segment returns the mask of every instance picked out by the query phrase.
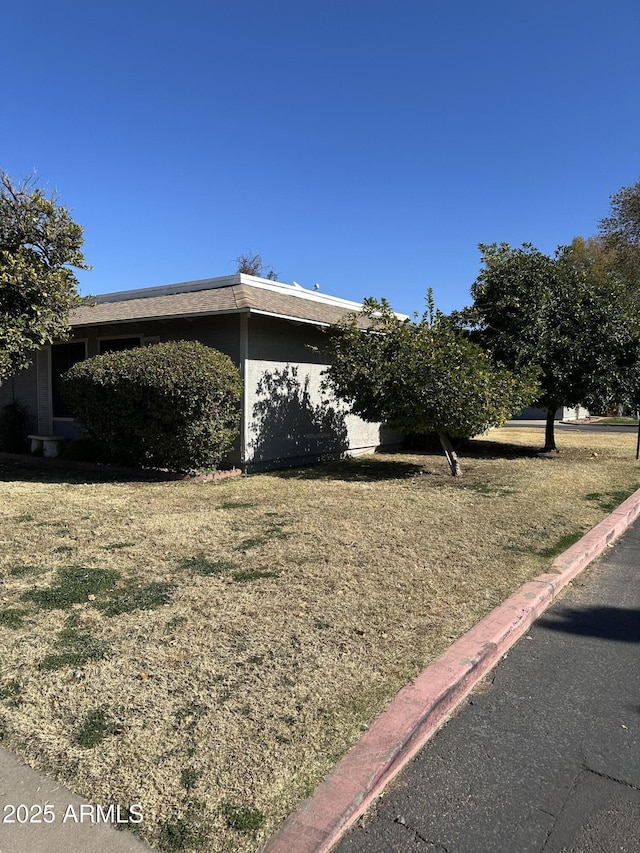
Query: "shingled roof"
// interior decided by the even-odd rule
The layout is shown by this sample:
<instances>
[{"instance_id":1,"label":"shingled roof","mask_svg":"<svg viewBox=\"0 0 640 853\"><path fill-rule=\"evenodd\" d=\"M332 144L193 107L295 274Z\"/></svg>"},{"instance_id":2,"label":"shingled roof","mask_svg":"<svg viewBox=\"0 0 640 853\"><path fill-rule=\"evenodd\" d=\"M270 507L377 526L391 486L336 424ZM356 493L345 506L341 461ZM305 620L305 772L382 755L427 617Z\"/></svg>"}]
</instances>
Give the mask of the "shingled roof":
<instances>
[{"instance_id":1,"label":"shingled roof","mask_svg":"<svg viewBox=\"0 0 640 853\"><path fill-rule=\"evenodd\" d=\"M338 322L345 314L360 310L360 304L305 289L296 284L291 285L240 274L235 275L159 287L105 294L95 298L95 304L78 307L72 312L70 320L73 327L163 319L194 317L230 313L255 313L326 326Z\"/></svg>"}]
</instances>

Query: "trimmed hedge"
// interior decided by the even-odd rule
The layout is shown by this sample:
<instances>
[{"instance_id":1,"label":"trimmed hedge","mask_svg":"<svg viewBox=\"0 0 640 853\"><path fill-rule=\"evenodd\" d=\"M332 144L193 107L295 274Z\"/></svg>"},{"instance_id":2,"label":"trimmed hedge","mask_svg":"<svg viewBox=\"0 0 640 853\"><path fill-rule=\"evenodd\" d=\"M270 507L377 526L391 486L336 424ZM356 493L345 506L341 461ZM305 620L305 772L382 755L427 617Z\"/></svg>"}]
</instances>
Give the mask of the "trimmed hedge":
<instances>
[{"instance_id":1,"label":"trimmed hedge","mask_svg":"<svg viewBox=\"0 0 640 853\"><path fill-rule=\"evenodd\" d=\"M231 450L239 432L242 385L238 369L227 355L197 342L179 341L165 343L97 356L75 364L62 378L60 391L76 418L96 440L107 447L114 461L129 465L160 467L178 471L211 470Z\"/></svg>"}]
</instances>

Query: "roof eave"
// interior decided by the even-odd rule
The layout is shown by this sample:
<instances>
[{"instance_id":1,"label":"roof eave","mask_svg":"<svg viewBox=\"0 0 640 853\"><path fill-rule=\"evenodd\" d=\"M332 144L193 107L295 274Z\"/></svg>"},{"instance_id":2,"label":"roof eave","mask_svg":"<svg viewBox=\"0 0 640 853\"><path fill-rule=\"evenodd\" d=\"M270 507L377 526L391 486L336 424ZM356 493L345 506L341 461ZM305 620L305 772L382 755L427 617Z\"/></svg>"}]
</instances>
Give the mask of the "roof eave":
<instances>
[{"instance_id":1,"label":"roof eave","mask_svg":"<svg viewBox=\"0 0 640 853\"><path fill-rule=\"evenodd\" d=\"M204 311L189 313L182 312L178 313L130 318L99 320L95 319L77 322L71 320L70 324L73 329L87 328L93 326L100 326L127 325L154 322L163 322L182 319L189 320L214 316L221 316L235 314L251 314L275 318L302 324L312 325L327 328L333 324L328 322L267 311L248 307L232 309L223 309L215 311Z\"/></svg>"}]
</instances>

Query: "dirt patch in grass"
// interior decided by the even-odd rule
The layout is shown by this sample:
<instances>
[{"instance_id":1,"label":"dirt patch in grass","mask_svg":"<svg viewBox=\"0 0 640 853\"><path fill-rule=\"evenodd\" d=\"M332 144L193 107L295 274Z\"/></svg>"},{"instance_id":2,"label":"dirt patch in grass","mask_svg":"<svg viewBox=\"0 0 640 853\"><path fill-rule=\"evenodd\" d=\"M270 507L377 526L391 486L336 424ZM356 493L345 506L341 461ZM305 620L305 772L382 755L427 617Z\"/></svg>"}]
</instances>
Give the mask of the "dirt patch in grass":
<instances>
[{"instance_id":1,"label":"dirt patch in grass","mask_svg":"<svg viewBox=\"0 0 640 853\"><path fill-rule=\"evenodd\" d=\"M541 457L542 430L504 429L472 443L463 453L463 478L452 479L440 454L382 454L335 464L208 483L85 482L77 478L11 478L6 468L0 482L3 538L0 549L0 728L10 746L81 793L104 805L142 803L145 817L140 831L158 850L252 851L313 788L404 683L525 580L546 569L557 550L602 518L612 505L640 486L634 435L617 433L559 433L560 455Z\"/></svg>"}]
</instances>

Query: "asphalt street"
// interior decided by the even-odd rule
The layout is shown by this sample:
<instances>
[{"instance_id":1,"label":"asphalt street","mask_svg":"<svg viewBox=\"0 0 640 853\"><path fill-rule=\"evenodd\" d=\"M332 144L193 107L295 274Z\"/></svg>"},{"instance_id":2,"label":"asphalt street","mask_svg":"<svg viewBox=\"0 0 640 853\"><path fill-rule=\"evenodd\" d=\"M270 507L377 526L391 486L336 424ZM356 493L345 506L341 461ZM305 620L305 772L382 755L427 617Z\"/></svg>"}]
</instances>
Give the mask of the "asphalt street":
<instances>
[{"instance_id":1,"label":"asphalt street","mask_svg":"<svg viewBox=\"0 0 640 853\"><path fill-rule=\"evenodd\" d=\"M640 525L638 521L606 554L580 575L473 693L458 713L440 730L379 801L334 850L338 853L577 853L640 853Z\"/></svg>"}]
</instances>

